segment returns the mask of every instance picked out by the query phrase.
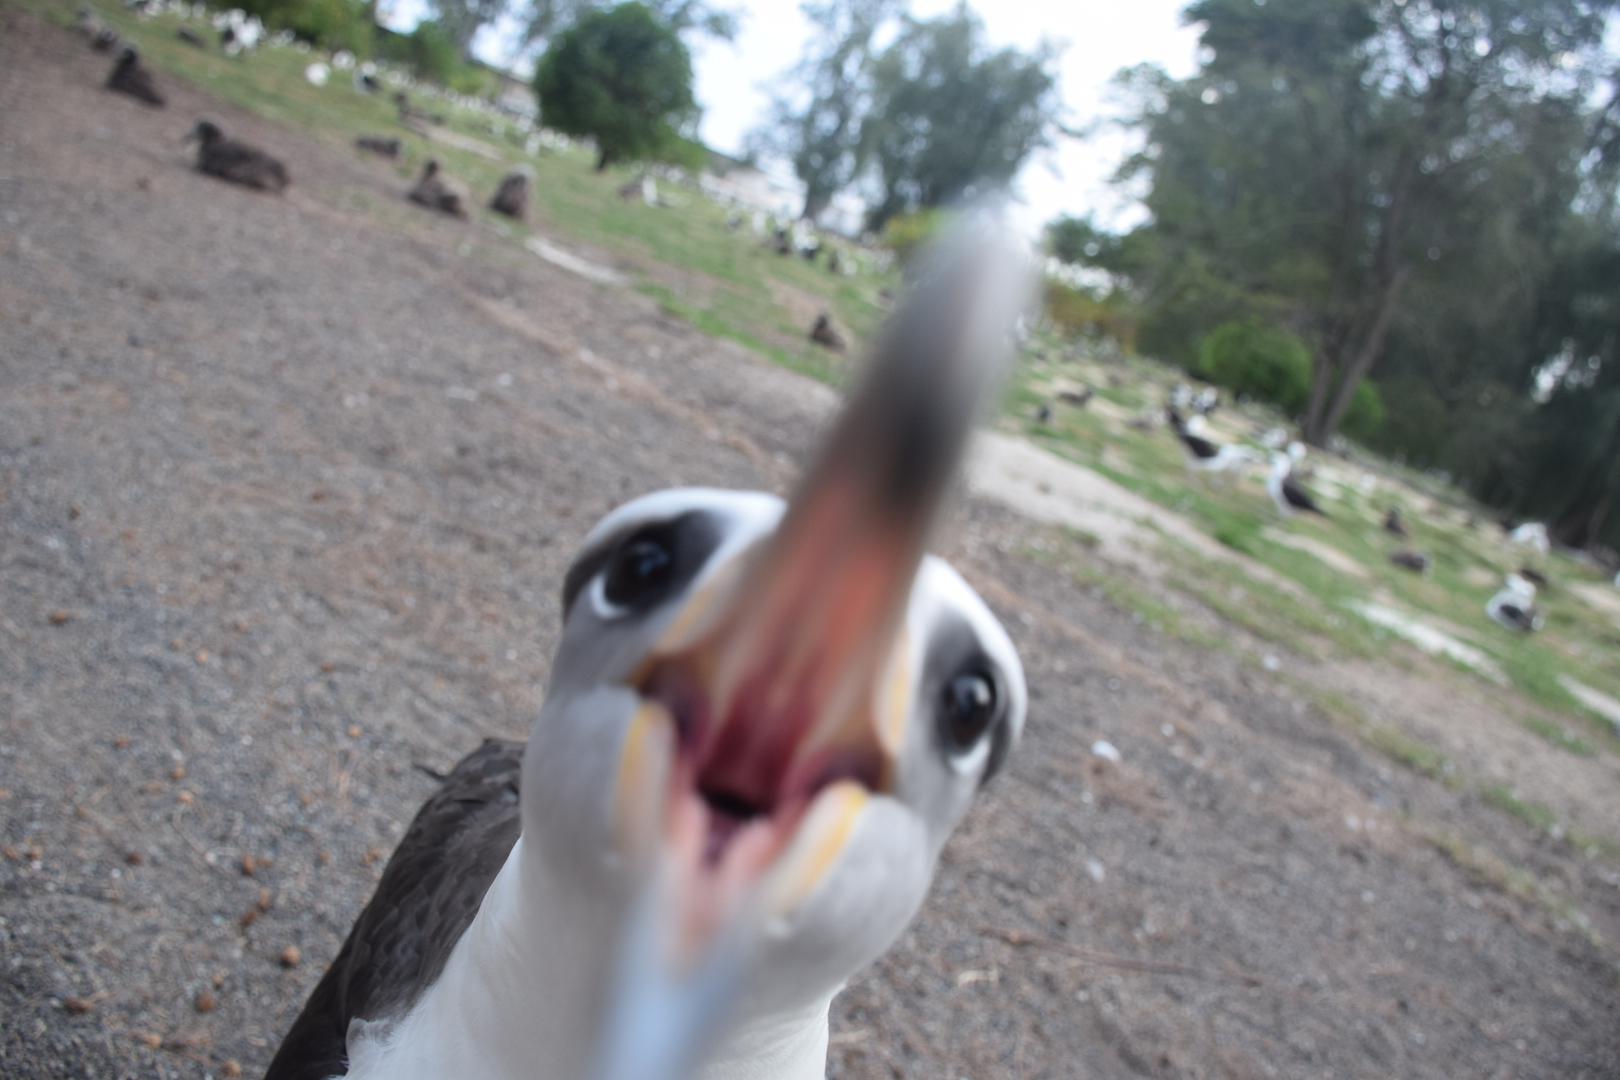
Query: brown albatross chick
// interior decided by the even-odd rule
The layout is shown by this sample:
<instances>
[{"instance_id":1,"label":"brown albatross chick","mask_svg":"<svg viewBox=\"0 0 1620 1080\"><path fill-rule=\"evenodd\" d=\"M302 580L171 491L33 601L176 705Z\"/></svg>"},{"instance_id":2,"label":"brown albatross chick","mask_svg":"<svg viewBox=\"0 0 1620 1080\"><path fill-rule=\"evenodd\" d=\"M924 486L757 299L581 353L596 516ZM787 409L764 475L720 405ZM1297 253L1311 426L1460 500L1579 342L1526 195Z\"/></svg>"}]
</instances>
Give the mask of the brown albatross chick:
<instances>
[{"instance_id":1,"label":"brown albatross chick","mask_svg":"<svg viewBox=\"0 0 1620 1080\"><path fill-rule=\"evenodd\" d=\"M199 121L190 137L199 141L198 170L237 184L273 193L280 193L289 183L287 172L282 163L261 150L227 138L218 126L207 120Z\"/></svg>"},{"instance_id":2,"label":"brown albatross chick","mask_svg":"<svg viewBox=\"0 0 1620 1080\"><path fill-rule=\"evenodd\" d=\"M436 159L429 159L420 178L408 195L410 200L424 206L458 217L465 218L469 215L470 191L464 183L442 173Z\"/></svg>"},{"instance_id":3,"label":"brown albatross chick","mask_svg":"<svg viewBox=\"0 0 1620 1080\"><path fill-rule=\"evenodd\" d=\"M134 49L126 46L118 58L107 80L108 89L126 94L153 106L162 107L167 103L164 95L160 92L150 71L140 64L138 55Z\"/></svg>"},{"instance_id":4,"label":"brown albatross chick","mask_svg":"<svg viewBox=\"0 0 1620 1080\"><path fill-rule=\"evenodd\" d=\"M503 179L490 204L490 209L520 221L526 218L530 196L530 176L524 169L517 169L507 174Z\"/></svg>"}]
</instances>

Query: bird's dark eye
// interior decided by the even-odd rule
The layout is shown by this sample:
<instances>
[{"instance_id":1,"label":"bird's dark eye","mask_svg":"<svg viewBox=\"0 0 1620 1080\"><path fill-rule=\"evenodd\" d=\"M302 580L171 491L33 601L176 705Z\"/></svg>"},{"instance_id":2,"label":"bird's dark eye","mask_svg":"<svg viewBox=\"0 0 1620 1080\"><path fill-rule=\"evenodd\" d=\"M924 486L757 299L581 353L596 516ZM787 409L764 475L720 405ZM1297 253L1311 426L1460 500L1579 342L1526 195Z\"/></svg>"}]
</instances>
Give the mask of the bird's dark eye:
<instances>
[{"instance_id":1,"label":"bird's dark eye","mask_svg":"<svg viewBox=\"0 0 1620 1080\"><path fill-rule=\"evenodd\" d=\"M941 729L947 748L953 753L960 754L971 750L984 735L997 715L997 691L993 679L982 671L970 670L956 675L945 684L941 706Z\"/></svg>"},{"instance_id":2,"label":"bird's dark eye","mask_svg":"<svg viewBox=\"0 0 1620 1080\"><path fill-rule=\"evenodd\" d=\"M672 581L676 563L673 530L670 524L659 524L642 529L626 539L616 552L607 569L604 584L604 598L619 607L633 607L656 600Z\"/></svg>"}]
</instances>

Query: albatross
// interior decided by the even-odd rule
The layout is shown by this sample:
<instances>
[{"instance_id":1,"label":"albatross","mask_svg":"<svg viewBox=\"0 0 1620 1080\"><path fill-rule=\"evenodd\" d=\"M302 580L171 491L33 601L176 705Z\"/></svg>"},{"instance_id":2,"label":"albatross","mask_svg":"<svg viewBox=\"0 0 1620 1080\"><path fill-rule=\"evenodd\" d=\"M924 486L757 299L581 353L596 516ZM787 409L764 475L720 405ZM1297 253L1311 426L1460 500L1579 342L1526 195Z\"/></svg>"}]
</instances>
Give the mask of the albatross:
<instances>
[{"instance_id":1,"label":"albatross","mask_svg":"<svg viewBox=\"0 0 1620 1080\"><path fill-rule=\"evenodd\" d=\"M1274 451L1271 455L1271 469L1266 482L1267 489L1281 516L1286 519L1301 511L1327 516L1308 491L1292 475L1294 455Z\"/></svg>"},{"instance_id":2,"label":"albatross","mask_svg":"<svg viewBox=\"0 0 1620 1080\"><path fill-rule=\"evenodd\" d=\"M345 943L280 1046L267 1080L476 1077L563 1080L822 1080L831 1000L849 977L888 949L920 907L945 840L1020 737L1028 697L1019 658L1007 633L963 576L924 549L978 409L990 396L1025 294L1023 263L985 220L945 242L887 328L862 380L789 504L765 494L687 488L645 495L612 512L589 532L562 585L562 631L546 699L527 743L489 742L459 763L411 824Z\"/></svg>"},{"instance_id":3,"label":"albatross","mask_svg":"<svg viewBox=\"0 0 1620 1080\"><path fill-rule=\"evenodd\" d=\"M1181 446L1189 468L1208 473L1223 473L1252 461L1257 462L1261 460L1257 453L1248 447L1240 444L1219 444L1195 431L1174 406L1166 408L1166 416Z\"/></svg>"}]
</instances>

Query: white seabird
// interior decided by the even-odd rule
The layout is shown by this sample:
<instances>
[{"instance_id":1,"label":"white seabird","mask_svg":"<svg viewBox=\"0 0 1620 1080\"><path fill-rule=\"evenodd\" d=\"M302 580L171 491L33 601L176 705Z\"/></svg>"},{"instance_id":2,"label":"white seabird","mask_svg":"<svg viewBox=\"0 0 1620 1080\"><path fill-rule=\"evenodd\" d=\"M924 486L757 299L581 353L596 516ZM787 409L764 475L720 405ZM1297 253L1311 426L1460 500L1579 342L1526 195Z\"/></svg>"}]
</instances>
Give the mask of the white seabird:
<instances>
[{"instance_id":1,"label":"white seabird","mask_svg":"<svg viewBox=\"0 0 1620 1080\"><path fill-rule=\"evenodd\" d=\"M1504 578L1505 586L1488 600L1485 606L1486 613L1494 620L1508 629L1523 632L1539 630L1545 621L1535 605L1537 590L1532 583L1517 573L1509 573Z\"/></svg>"},{"instance_id":2,"label":"white seabird","mask_svg":"<svg viewBox=\"0 0 1620 1080\"><path fill-rule=\"evenodd\" d=\"M1293 461L1289 455L1274 451L1271 455L1271 469L1266 482L1267 490L1282 516L1287 519L1300 511L1315 513L1325 517L1325 513L1310 494L1292 475Z\"/></svg>"},{"instance_id":3,"label":"white seabird","mask_svg":"<svg viewBox=\"0 0 1620 1080\"><path fill-rule=\"evenodd\" d=\"M328 1077L632 1080L755 1078L817 1080L824 1076L830 1001L846 980L895 941L921 903L944 841L1020 736L1027 698L1021 666L1007 633L960 574L922 551L980 403L992 394L991 358L1003 354L1023 279L1015 255L958 237L932 264L888 328L865 378L790 505L766 494L689 489L646 495L611 513L590 532L563 583L563 629L544 705L527 744L490 742L461 762L412 823L353 930L274 1058L266 1080L323 1080Z\"/></svg>"},{"instance_id":4,"label":"white seabird","mask_svg":"<svg viewBox=\"0 0 1620 1080\"><path fill-rule=\"evenodd\" d=\"M1174 407L1166 408L1166 415L1182 449L1188 468L1207 473L1223 473L1240 468L1246 463L1263 460L1254 450L1241 444L1219 444L1201 434L1201 428L1195 430Z\"/></svg>"}]
</instances>

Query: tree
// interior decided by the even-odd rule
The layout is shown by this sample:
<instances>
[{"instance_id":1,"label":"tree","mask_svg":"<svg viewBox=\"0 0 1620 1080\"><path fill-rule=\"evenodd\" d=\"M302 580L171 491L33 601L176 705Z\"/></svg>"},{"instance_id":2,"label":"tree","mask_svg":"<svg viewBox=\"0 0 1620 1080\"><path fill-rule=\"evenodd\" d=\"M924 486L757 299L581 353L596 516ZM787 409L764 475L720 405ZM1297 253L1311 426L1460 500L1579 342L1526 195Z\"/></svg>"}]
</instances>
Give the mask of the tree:
<instances>
[{"instance_id":1,"label":"tree","mask_svg":"<svg viewBox=\"0 0 1620 1080\"><path fill-rule=\"evenodd\" d=\"M542 123L561 132L595 138L599 151L598 172L619 161L679 155L683 149L681 130L695 127L698 111L692 92L693 76L689 52L674 31L656 21L648 7L632 1L607 11L592 11L553 41L538 66L534 84L540 102Z\"/></svg>"},{"instance_id":2,"label":"tree","mask_svg":"<svg viewBox=\"0 0 1620 1080\"><path fill-rule=\"evenodd\" d=\"M650 0L647 7L656 22L677 33L700 32L728 41L733 40L737 32L738 16L734 10L712 6L703 0ZM549 39L593 13L605 10L603 0L527 0L525 7L517 15L523 26L522 43L526 46Z\"/></svg>"},{"instance_id":3,"label":"tree","mask_svg":"<svg viewBox=\"0 0 1620 1080\"><path fill-rule=\"evenodd\" d=\"M507 7L508 0L429 0L430 6L436 14L436 23L451 37L457 49L461 60L470 59L472 41L480 28L497 20Z\"/></svg>"},{"instance_id":4,"label":"tree","mask_svg":"<svg viewBox=\"0 0 1620 1080\"><path fill-rule=\"evenodd\" d=\"M929 22L907 17L898 39L871 65L871 108L862 126L861 141L881 175L882 195L869 213L869 226L876 232L893 214L942 205L1009 182L1032 152L1050 143L1058 106L1055 77L1049 69L1057 53L1045 42L1029 56L1011 48L987 54L981 22L961 3L951 14Z\"/></svg>"},{"instance_id":5,"label":"tree","mask_svg":"<svg viewBox=\"0 0 1620 1080\"><path fill-rule=\"evenodd\" d=\"M1451 413L1504 378L1515 362L1509 342L1522 343L1539 278L1549 265L1549 246L1579 186L1583 105L1608 0L1269 0L1198 0L1184 16L1205 25L1201 37L1209 58L1198 75L1178 82L1147 68L1127 73L1146 146L1122 170L1121 179L1148 181L1150 221L1132 242L1103 252L1128 273L1144 304L1143 344L1190 365L1201 336L1231 318L1257 317L1298 334L1311 348L1313 370L1303 429L1307 440L1323 444L1341 423L1362 381L1378 363Z\"/></svg>"},{"instance_id":6,"label":"tree","mask_svg":"<svg viewBox=\"0 0 1620 1080\"><path fill-rule=\"evenodd\" d=\"M806 187L801 217L814 221L830 204L833 196L853 182L864 167L867 149L861 140L862 122L870 110L872 41L878 28L898 14L905 0L827 0L802 4L801 10L819 31L797 66L787 76L799 93L776 98L768 125L752 138L758 149L777 152L792 161L797 176Z\"/></svg>"}]
</instances>

